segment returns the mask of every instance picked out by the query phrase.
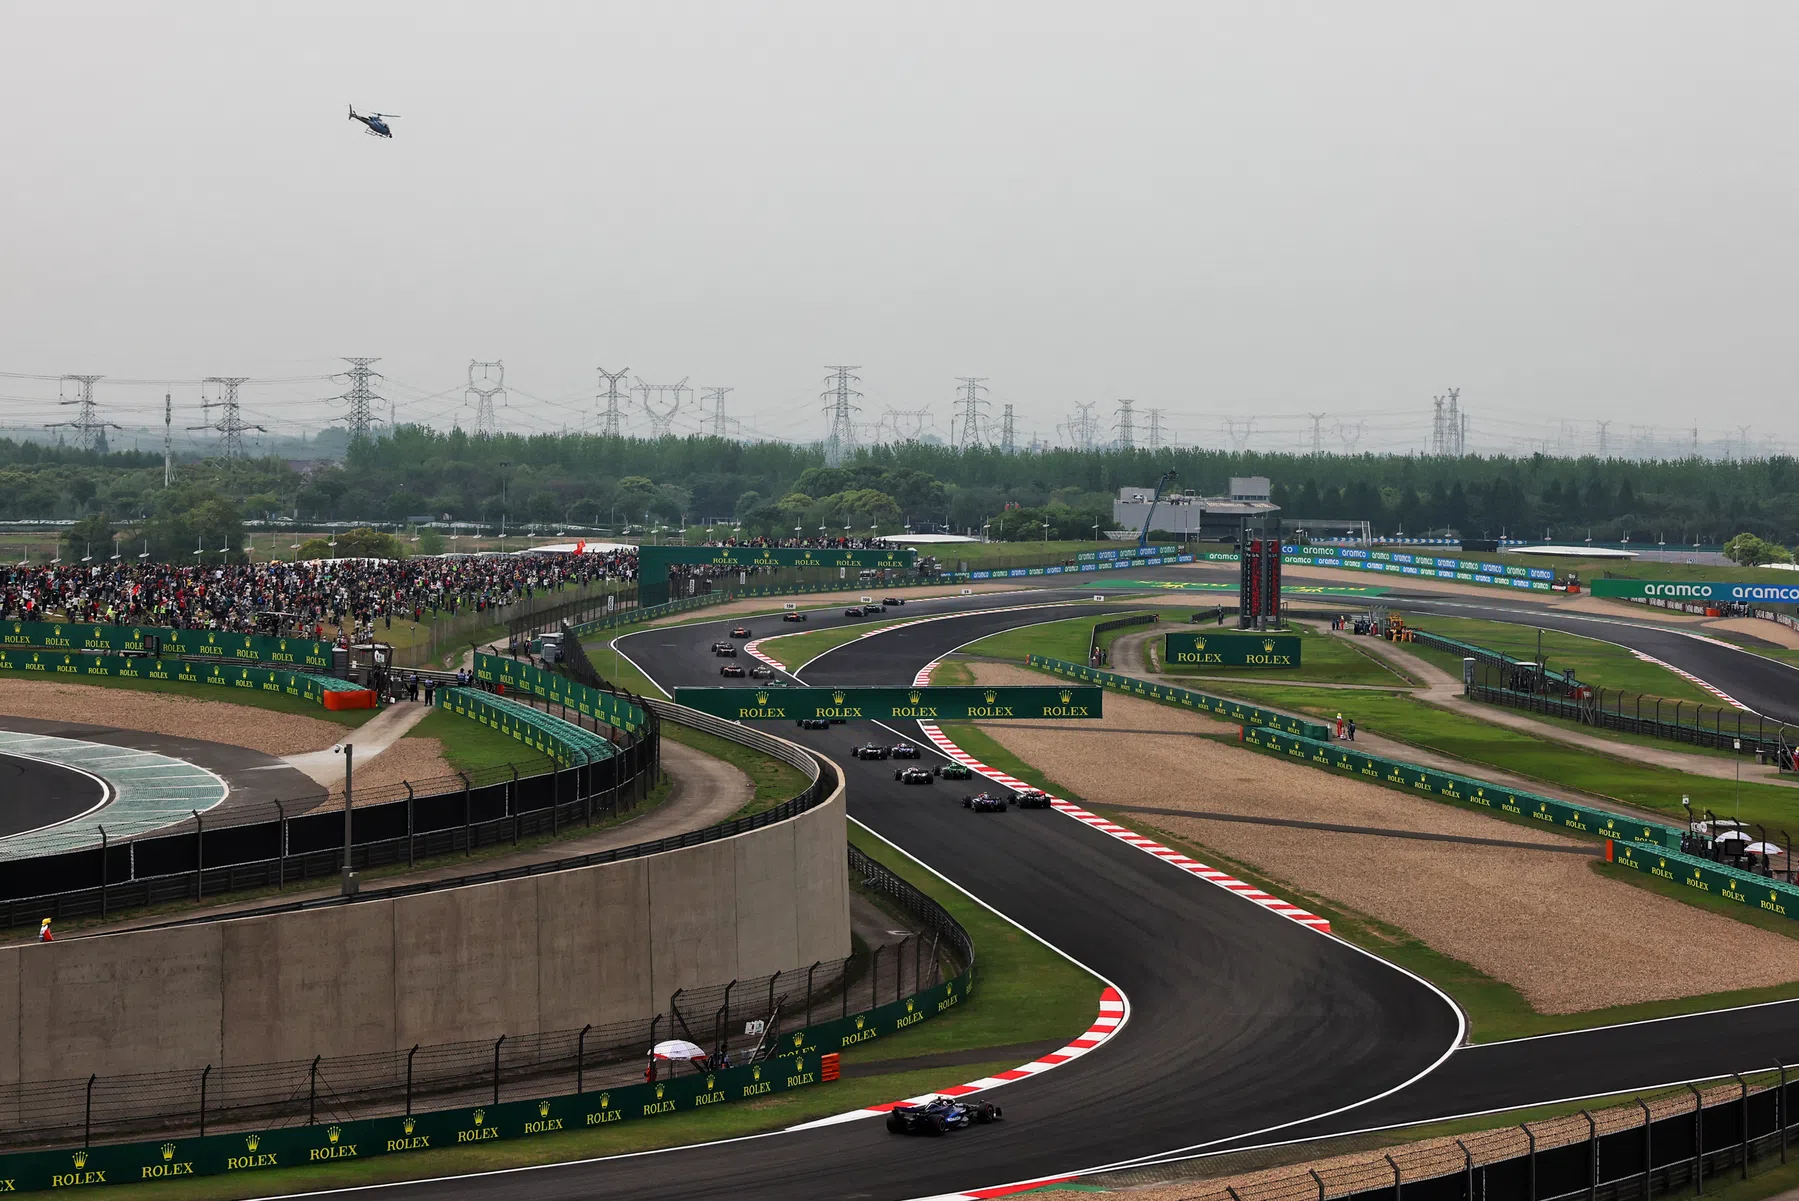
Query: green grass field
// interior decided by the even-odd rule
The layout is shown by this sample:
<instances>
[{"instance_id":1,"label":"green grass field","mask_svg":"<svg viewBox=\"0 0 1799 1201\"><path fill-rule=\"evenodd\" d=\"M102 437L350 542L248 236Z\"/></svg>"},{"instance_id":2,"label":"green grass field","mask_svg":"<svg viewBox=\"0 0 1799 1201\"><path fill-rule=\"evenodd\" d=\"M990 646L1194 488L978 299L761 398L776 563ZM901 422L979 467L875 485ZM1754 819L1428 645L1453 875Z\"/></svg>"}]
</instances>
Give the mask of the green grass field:
<instances>
[{"instance_id":1,"label":"green grass field","mask_svg":"<svg viewBox=\"0 0 1799 1201\"><path fill-rule=\"evenodd\" d=\"M1543 657L1552 671L1572 668L1580 681L1598 687L1633 691L1715 707L1717 698L1664 668L1639 660L1625 647L1561 632L1541 630ZM1428 616L1417 619L1416 628L1528 660L1537 656L1539 631L1527 626L1494 621ZM1405 644L1405 648L1436 664L1459 680L1462 675L1461 657L1418 644Z\"/></svg>"},{"instance_id":2,"label":"green grass field","mask_svg":"<svg viewBox=\"0 0 1799 1201\"><path fill-rule=\"evenodd\" d=\"M408 731L404 737L436 738L444 745L443 756L456 770L471 773L504 767L509 764L522 775L538 774L552 769L552 760L508 735L440 708L435 708Z\"/></svg>"},{"instance_id":3,"label":"green grass field","mask_svg":"<svg viewBox=\"0 0 1799 1201\"><path fill-rule=\"evenodd\" d=\"M1352 640L1320 633L1308 626L1295 624L1287 632L1296 633L1302 638L1300 666L1290 669L1252 669L1240 667L1195 667L1161 664L1160 673L1174 676L1190 676L1199 681L1209 677L1265 677L1271 682L1303 681L1313 683L1337 683L1399 688L1415 683L1398 671L1359 649ZM1201 629L1221 629L1228 632L1234 627L1205 626ZM1158 662L1162 643L1158 638L1155 643Z\"/></svg>"},{"instance_id":4,"label":"green grass field","mask_svg":"<svg viewBox=\"0 0 1799 1201\"><path fill-rule=\"evenodd\" d=\"M872 1040L842 1053L845 1068L895 1061L897 1070L856 1075L838 1083L781 1094L762 1100L586 1131L307 1168L263 1170L253 1174L120 1186L107 1193L127 1201L224 1201L520 1167L643 1151L758 1133L884 1101L939 1089L1017 1066L1016 1055L920 1070L905 1063L914 1056L963 1051L974 1059L982 1049L1073 1038L1089 1027L1096 1013L1101 986L1096 979L957 890L871 832L852 823L850 841L943 904L969 930L976 947L976 987L962 1004L897 1036Z\"/></svg>"},{"instance_id":5,"label":"green grass field","mask_svg":"<svg viewBox=\"0 0 1799 1201\"><path fill-rule=\"evenodd\" d=\"M1156 612L1149 608L1120 608L1117 612L1044 622L1000 632L981 639L961 649L960 653L1021 661L1032 653L1079 663L1086 663L1093 627L1098 623L1136 614ZM1101 633L1102 646L1107 646L1119 635L1139 632L1151 628L1144 624Z\"/></svg>"},{"instance_id":6,"label":"green grass field","mask_svg":"<svg viewBox=\"0 0 1799 1201\"><path fill-rule=\"evenodd\" d=\"M1374 692L1346 692L1275 686L1234 684L1220 691L1278 709L1328 717L1342 711L1364 729L1461 759L1471 765L1469 773L1476 776L1481 764L1658 813L1680 825L1685 820L1680 797L1689 796L1695 813L1708 808L1723 817L1736 813L1733 780L1699 776L1606 755L1495 726L1402 695ZM1748 822L1799 828L1799 790L1746 782L1741 785L1741 817Z\"/></svg>"}]
</instances>

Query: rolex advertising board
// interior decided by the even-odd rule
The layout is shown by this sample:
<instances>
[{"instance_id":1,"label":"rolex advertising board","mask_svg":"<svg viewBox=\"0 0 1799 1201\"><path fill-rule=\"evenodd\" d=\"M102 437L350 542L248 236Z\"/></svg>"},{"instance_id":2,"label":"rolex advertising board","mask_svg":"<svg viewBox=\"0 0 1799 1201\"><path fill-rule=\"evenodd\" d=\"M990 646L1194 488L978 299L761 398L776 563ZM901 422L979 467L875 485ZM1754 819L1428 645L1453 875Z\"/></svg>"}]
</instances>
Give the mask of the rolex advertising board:
<instances>
[{"instance_id":1,"label":"rolex advertising board","mask_svg":"<svg viewBox=\"0 0 1799 1201\"><path fill-rule=\"evenodd\" d=\"M1037 687L922 686L817 688L785 687L751 688L675 688L675 703L732 720L921 720L930 722L1054 718L1095 719L1102 717L1102 690L1097 687Z\"/></svg>"},{"instance_id":2,"label":"rolex advertising board","mask_svg":"<svg viewBox=\"0 0 1799 1201\"><path fill-rule=\"evenodd\" d=\"M1297 635L1247 632L1171 631L1164 635L1163 661L1166 665L1193 667L1229 667L1259 669L1299 667L1301 663L1301 638Z\"/></svg>"}]
</instances>

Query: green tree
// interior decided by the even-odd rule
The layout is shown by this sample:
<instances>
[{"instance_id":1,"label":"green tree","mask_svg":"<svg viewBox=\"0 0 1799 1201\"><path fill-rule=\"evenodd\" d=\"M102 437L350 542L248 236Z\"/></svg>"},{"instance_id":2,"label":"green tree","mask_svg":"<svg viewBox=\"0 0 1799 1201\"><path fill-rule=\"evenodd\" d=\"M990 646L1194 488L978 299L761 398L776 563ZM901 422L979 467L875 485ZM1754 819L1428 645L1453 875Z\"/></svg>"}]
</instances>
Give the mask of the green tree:
<instances>
[{"instance_id":1,"label":"green tree","mask_svg":"<svg viewBox=\"0 0 1799 1201\"><path fill-rule=\"evenodd\" d=\"M1780 545L1766 541L1751 533L1744 532L1736 535L1727 542L1723 549L1725 557L1742 566L1758 566L1769 563L1788 563L1793 561L1793 554Z\"/></svg>"},{"instance_id":2,"label":"green tree","mask_svg":"<svg viewBox=\"0 0 1799 1201\"><path fill-rule=\"evenodd\" d=\"M105 513L91 513L65 530L60 541L60 556L66 561L77 561L90 554L96 559L106 559L111 557L116 528Z\"/></svg>"},{"instance_id":3,"label":"green tree","mask_svg":"<svg viewBox=\"0 0 1799 1201\"><path fill-rule=\"evenodd\" d=\"M366 527L359 527L337 535L335 548L327 538L311 538L299 547L298 557L302 559L359 558L398 559L406 556L406 543L393 535Z\"/></svg>"}]
</instances>

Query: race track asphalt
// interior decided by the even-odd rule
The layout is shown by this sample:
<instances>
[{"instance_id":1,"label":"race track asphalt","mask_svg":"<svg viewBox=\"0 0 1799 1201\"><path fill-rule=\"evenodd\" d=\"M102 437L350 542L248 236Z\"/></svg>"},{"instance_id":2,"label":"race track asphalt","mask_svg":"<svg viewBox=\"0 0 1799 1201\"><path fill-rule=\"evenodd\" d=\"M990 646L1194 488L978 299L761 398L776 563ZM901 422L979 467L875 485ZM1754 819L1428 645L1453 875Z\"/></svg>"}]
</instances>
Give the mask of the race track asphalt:
<instances>
[{"instance_id":1,"label":"race track asphalt","mask_svg":"<svg viewBox=\"0 0 1799 1201\"><path fill-rule=\"evenodd\" d=\"M65 821L93 808L105 799L105 787L92 777L49 762L13 755L0 755L0 837L37 829Z\"/></svg>"},{"instance_id":2,"label":"race track asphalt","mask_svg":"<svg viewBox=\"0 0 1799 1201\"><path fill-rule=\"evenodd\" d=\"M991 1093L1007 1112L1005 1123L921 1146L869 1120L647 1155L383 1188L404 1198L587 1198L596 1196L905 1199L1098 1166L1650 1087L1799 1059L1799 1001L1448 1051L1461 1026L1450 1004L1425 984L1340 941L1296 925L1051 811L975 815L959 808L957 784L907 788L893 783L890 764L849 759L852 744L894 740L893 732L865 722L820 731L778 730L829 755L847 769L851 816L1119 987L1131 1001L1131 1020L1117 1037L1087 1057ZM960 609L958 616L853 641L801 668L810 684L905 684L924 663L995 630L1094 611L1091 605L1008 612L981 611L1075 597L1079 586L1030 598L968 597L906 606L905 616ZM646 630L620 639L624 652L663 686L722 684L709 648L736 620ZM839 624L839 613L818 610L805 628L758 618L747 623L761 636ZM895 728L916 741L915 726Z\"/></svg>"}]
</instances>

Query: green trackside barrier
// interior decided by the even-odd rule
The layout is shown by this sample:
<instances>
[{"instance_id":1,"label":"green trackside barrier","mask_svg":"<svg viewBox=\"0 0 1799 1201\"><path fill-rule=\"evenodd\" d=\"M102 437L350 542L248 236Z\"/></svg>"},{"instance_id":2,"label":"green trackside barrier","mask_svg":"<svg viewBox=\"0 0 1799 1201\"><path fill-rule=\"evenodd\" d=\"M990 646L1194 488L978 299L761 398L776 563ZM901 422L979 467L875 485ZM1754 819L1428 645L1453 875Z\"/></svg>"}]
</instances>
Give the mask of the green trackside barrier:
<instances>
[{"instance_id":1,"label":"green trackside barrier","mask_svg":"<svg viewBox=\"0 0 1799 1201\"><path fill-rule=\"evenodd\" d=\"M723 602L730 598L721 592L712 592L654 605L618 610L604 617L570 626L567 633L576 637L596 631L644 623L666 616Z\"/></svg>"},{"instance_id":2,"label":"green trackside barrier","mask_svg":"<svg viewBox=\"0 0 1799 1201\"><path fill-rule=\"evenodd\" d=\"M1330 733L1325 725L1235 701L1211 696L1174 686L1149 682L1067 661L1032 654L1027 657L1028 666L1137 697L1209 712L1250 727L1266 727L1317 739L1327 739Z\"/></svg>"},{"instance_id":3,"label":"green trackside barrier","mask_svg":"<svg viewBox=\"0 0 1799 1201\"><path fill-rule=\"evenodd\" d=\"M285 664L328 671L332 668L332 642L202 630L155 627L14 621L0 624L0 645L119 654L155 651L159 656L173 658L215 658L240 662Z\"/></svg>"},{"instance_id":4,"label":"green trackside barrier","mask_svg":"<svg viewBox=\"0 0 1799 1201\"><path fill-rule=\"evenodd\" d=\"M445 1110L245 1132L0 1155L0 1192L21 1192L134 1183L183 1177L247 1174L260 1170L314 1165L463 1146L494 1140L518 1140L695 1110L816 1085L823 1079L822 1055L897 1032L957 1005L972 990L972 972L876 1008L811 1025L782 1038L771 1059L701 1074L681 1071L662 1081Z\"/></svg>"},{"instance_id":5,"label":"green trackside barrier","mask_svg":"<svg viewBox=\"0 0 1799 1201\"><path fill-rule=\"evenodd\" d=\"M1301 639L1298 635L1257 633L1253 632L1172 631L1164 635L1163 661L1167 664L1240 667L1254 669L1297 667L1301 665Z\"/></svg>"},{"instance_id":6,"label":"green trackside barrier","mask_svg":"<svg viewBox=\"0 0 1799 1201\"><path fill-rule=\"evenodd\" d=\"M362 686L337 678L284 669L246 666L232 663L212 663L131 656L29 650L0 648L0 671L59 677L168 681L180 683L251 689L300 697L322 704L325 692L363 691Z\"/></svg>"},{"instance_id":7,"label":"green trackside barrier","mask_svg":"<svg viewBox=\"0 0 1799 1201\"><path fill-rule=\"evenodd\" d=\"M1673 850L1655 849L1643 846L1615 845L1613 858L1618 864L1707 894L1786 917L1799 917L1799 887L1780 881L1733 871L1713 862Z\"/></svg>"},{"instance_id":8,"label":"green trackside barrier","mask_svg":"<svg viewBox=\"0 0 1799 1201\"><path fill-rule=\"evenodd\" d=\"M642 727L647 719L643 710L623 697L584 685L569 678L520 661L484 653L476 653L474 670L475 680L486 684L502 686L511 691L522 692L568 708L612 726L635 731Z\"/></svg>"},{"instance_id":9,"label":"green trackside barrier","mask_svg":"<svg viewBox=\"0 0 1799 1201\"><path fill-rule=\"evenodd\" d=\"M612 743L581 727L528 705L476 689L452 687L438 690L436 706L495 729L565 766L608 758L615 752Z\"/></svg>"},{"instance_id":10,"label":"green trackside barrier","mask_svg":"<svg viewBox=\"0 0 1799 1201\"><path fill-rule=\"evenodd\" d=\"M1643 843L1667 849L1679 847L1680 830L1538 795L1344 748L1325 738L1304 737L1245 726L1244 741L1314 765L1353 774L1361 778L1460 803L1537 820L1562 829L1607 838L1622 843Z\"/></svg>"},{"instance_id":11,"label":"green trackside barrier","mask_svg":"<svg viewBox=\"0 0 1799 1201\"><path fill-rule=\"evenodd\" d=\"M1395 551L1374 551L1355 548L1290 546L1283 547L1282 562L1289 565L1323 567L1411 576L1485 585L1520 588L1535 591L1551 591L1556 575L1550 569L1449 558ZM1207 562L1238 562L1236 552L1202 552L1195 557Z\"/></svg>"}]
</instances>

